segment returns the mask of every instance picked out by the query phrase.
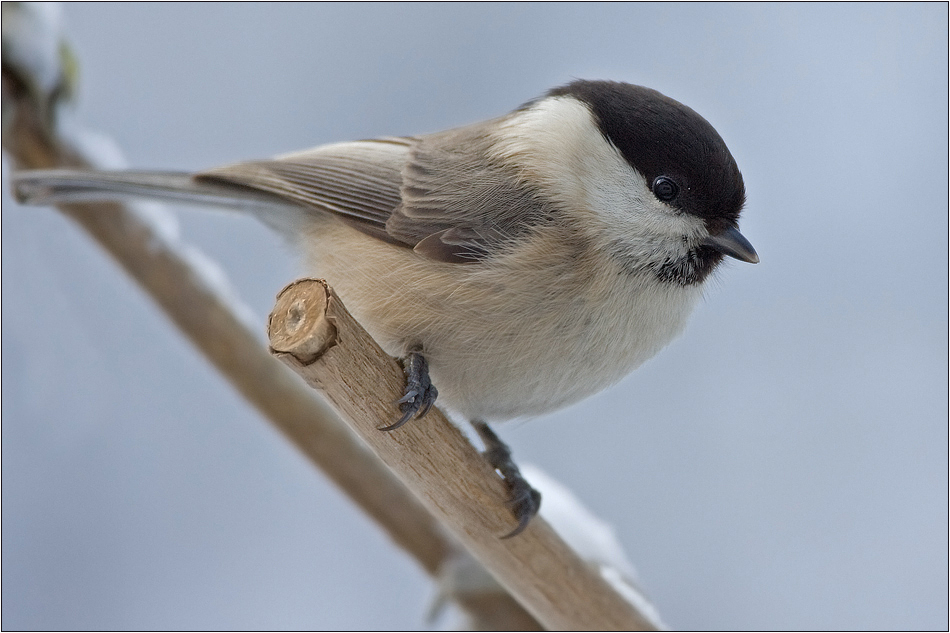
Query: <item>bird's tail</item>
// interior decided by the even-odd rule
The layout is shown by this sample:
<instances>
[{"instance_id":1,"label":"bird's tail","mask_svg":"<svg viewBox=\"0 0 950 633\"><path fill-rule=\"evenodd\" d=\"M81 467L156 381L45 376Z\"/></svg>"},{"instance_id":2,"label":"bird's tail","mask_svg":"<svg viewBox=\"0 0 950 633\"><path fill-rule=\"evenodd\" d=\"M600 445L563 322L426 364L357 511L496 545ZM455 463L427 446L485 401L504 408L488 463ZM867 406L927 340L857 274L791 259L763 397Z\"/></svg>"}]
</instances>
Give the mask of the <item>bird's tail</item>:
<instances>
[{"instance_id":1,"label":"bird's tail","mask_svg":"<svg viewBox=\"0 0 950 633\"><path fill-rule=\"evenodd\" d=\"M209 182L184 172L138 171L108 171L55 169L21 171L13 174L11 179L15 198L23 204L39 206L72 203L114 201L122 199L148 199L206 206L224 207L261 216L288 210L301 211L301 206L277 196L244 186L222 182Z\"/></svg>"}]
</instances>

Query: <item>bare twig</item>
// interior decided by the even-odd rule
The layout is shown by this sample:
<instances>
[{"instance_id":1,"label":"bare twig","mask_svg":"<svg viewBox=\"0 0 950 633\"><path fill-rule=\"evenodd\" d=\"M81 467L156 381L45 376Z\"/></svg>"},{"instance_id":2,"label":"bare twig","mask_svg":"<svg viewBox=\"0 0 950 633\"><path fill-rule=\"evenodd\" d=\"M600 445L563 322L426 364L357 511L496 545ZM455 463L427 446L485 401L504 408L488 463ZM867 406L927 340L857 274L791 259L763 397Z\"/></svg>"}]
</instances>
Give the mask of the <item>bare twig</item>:
<instances>
[{"instance_id":1,"label":"bare twig","mask_svg":"<svg viewBox=\"0 0 950 633\"><path fill-rule=\"evenodd\" d=\"M410 554L430 576L436 577L452 549L458 547L402 482L398 480L315 393L268 353L256 335L234 314L233 307L182 254L182 244L169 241L129 205L114 203L61 205L58 210L76 222L132 276L191 341L252 404L386 531L396 544ZM96 167L96 156L86 155L55 127L56 98L64 93L57 87L42 93L26 69L7 63L10 41L5 30L2 82L3 122L3 147L17 168ZM510 596L495 595L495 605L516 616L507 624L528 630L541 628ZM457 595L461 608L476 614L483 613L483 603ZM4 20L10 3L5 3Z\"/></svg>"},{"instance_id":2,"label":"bare twig","mask_svg":"<svg viewBox=\"0 0 950 633\"><path fill-rule=\"evenodd\" d=\"M400 415L395 404L405 387L404 371L394 359L387 355L350 315L334 292L321 280L304 279L288 286L280 295L268 323L273 353L324 395L379 456L420 497L432 513L450 529L476 557L547 629L635 630L654 629L654 625L611 588L594 567L579 558L539 516L523 534L511 539L498 538L514 528L514 518L506 502L507 492L500 478L460 431L435 408L425 418L386 433L379 431Z\"/></svg>"},{"instance_id":3,"label":"bare twig","mask_svg":"<svg viewBox=\"0 0 950 633\"><path fill-rule=\"evenodd\" d=\"M336 343L330 350L311 350L302 356L320 358L306 368L286 353L283 360L323 386L334 405L352 421L356 430L426 503L425 507L301 381L265 351L252 331L233 312L233 305L189 263L179 242L168 239L129 204L65 204L58 209L85 229L150 294L175 323L242 394L388 532L430 575L437 576L455 545L428 511L446 523L463 542L540 621L550 628L655 628L650 621L625 602L539 519L523 535L505 542L496 537L509 531L511 519L501 481L456 428L435 410L424 421L385 435L375 428L391 421L395 400L404 385L401 369L371 341L332 295L320 285L327 317L318 340L331 334ZM56 128L57 98L65 93L60 84L33 80L30 68L16 66L5 27L3 78L3 146L19 168L94 167L96 163ZM508 595L483 596L455 594L462 607L498 628L536 629L540 625ZM4 3L4 18L11 3Z\"/></svg>"},{"instance_id":4,"label":"bare twig","mask_svg":"<svg viewBox=\"0 0 950 633\"><path fill-rule=\"evenodd\" d=\"M232 312L229 305L180 254L180 246L169 243L147 223L121 203L61 205L58 209L85 229L150 294L172 320L240 392L379 523L400 546L409 551L431 575L437 571L449 545L442 531L411 493L338 420L331 410L291 373L269 356L257 337ZM87 167L91 164L73 148L44 133L30 108L16 107L16 121L4 138L4 146L19 167L42 168L58 166ZM4 72L4 101L8 100L7 77Z\"/></svg>"}]
</instances>

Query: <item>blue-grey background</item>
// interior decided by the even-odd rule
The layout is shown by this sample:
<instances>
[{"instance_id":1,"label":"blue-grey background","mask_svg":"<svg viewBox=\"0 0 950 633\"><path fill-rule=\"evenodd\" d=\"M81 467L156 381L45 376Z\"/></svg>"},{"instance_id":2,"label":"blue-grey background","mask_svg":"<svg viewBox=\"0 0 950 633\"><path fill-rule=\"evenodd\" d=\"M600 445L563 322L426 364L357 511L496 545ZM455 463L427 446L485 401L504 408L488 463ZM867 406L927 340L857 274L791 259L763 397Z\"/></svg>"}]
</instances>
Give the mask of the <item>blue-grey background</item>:
<instances>
[{"instance_id":1,"label":"blue-grey background","mask_svg":"<svg viewBox=\"0 0 950 633\"><path fill-rule=\"evenodd\" d=\"M725 266L682 337L618 386L556 415L500 428L520 460L534 462L573 489L596 513L613 524L665 619L676 629L945 629L948 625L948 178L948 13L947 4L797 4L237 5L233 4L66 4L64 19L83 68L78 118L115 138L135 167L192 169L355 138L433 131L497 115L573 77L608 78L649 85L691 106L712 122L730 146L745 176L749 202L740 226L761 254L762 264ZM433 590L422 572L233 392L113 263L76 228L52 210L16 207L4 191L2 221L2 625L4 629L419 628ZM182 211L183 234L220 261L263 324L276 292L298 272L296 260L270 232L247 218Z\"/></svg>"}]
</instances>

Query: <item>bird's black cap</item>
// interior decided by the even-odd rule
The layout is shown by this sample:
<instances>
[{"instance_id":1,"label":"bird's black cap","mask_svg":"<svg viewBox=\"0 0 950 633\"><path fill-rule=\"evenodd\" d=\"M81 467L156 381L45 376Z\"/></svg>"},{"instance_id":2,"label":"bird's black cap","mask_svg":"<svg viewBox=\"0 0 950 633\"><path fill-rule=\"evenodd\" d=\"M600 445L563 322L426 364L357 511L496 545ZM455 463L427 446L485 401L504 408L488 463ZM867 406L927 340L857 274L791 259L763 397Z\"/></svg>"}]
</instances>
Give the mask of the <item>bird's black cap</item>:
<instances>
[{"instance_id":1,"label":"bird's black cap","mask_svg":"<svg viewBox=\"0 0 950 633\"><path fill-rule=\"evenodd\" d=\"M738 217L745 200L744 182L735 161L719 134L705 119L688 107L652 89L622 82L579 80L549 91L548 96L570 96L582 101L590 108L603 135L650 184L662 176L672 180L678 190L674 198L666 203L685 212L703 218L710 233L717 234L737 226Z\"/></svg>"}]
</instances>

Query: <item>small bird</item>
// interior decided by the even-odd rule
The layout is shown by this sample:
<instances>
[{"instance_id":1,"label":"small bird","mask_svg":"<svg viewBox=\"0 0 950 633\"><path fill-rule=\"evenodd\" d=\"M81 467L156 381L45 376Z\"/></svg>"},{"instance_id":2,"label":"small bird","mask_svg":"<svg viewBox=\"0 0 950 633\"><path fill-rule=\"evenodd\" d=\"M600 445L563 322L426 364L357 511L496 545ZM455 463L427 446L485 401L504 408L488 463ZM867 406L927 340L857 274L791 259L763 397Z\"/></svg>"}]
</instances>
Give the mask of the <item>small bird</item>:
<instances>
[{"instance_id":1,"label":"small bird","mask_svg":"<svg viewBox=\"0 0 950 633\"><path fill-rule=\"evenodd\" d=\"M682 331L707 279L726 256L756 264L759 256L737 228L745 197L744 182L734 159L716 129L693 110L654 90L621 82L578 80L555 89L499 118L437 133L330 144L269 159L238 163L195 173L174 172L45 170L15 173L13 180L17 198L28 205L143 197L232 208L252 213L287 237L306 257L308 272L328 279L357 319L388 353L404 359L408 384L400 405L403 416L384 430L392 430L429 410L435 400L471 422L485 442L488 459L506 479L518 525L509 537L523 530L540 506L540 495L521 477L506 446L485 423L548 412L572 404L615 383L659 351Z\"/></svg>"}]
</instances>

